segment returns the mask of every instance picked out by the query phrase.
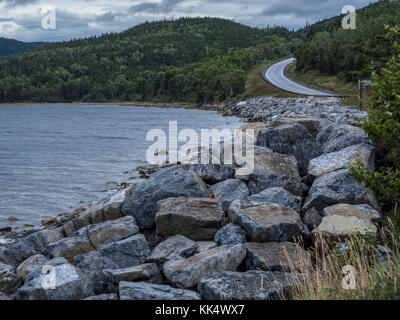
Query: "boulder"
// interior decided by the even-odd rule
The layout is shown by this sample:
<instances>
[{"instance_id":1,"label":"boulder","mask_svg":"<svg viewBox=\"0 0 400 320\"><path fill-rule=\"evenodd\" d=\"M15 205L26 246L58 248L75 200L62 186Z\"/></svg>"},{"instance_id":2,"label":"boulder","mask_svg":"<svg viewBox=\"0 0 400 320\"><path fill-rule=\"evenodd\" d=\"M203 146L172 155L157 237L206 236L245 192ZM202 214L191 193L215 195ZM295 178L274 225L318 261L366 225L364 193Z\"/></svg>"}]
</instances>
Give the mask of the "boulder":
<instances>
[{"instance_id":1,"label":"boulder","mask_svg":"<svg viewBox=\"0 0 400 320\"><path fill-rule=\"evenodd\" d=\"M137 266L121 269L105 269L101 272L96 272L93 277L94 286L96 294L107 293L117 293L118 291L120 281L139 282L146 282L158 284L162 284L162 276L156 264L145 264Z\"/></svg>"},{"instance_id":2,"label":"boulder","mask_svg":"<svg viewBox=\"0 0 400 320\"><path fill-rule=\"evenodd\" d=\"M223 246L208 250L188 258L177 258L169 261L164 264L164 274L170 283L181 288L191 288L197 285L202 277L206 277L215 272L227 271L235 271L244 259L246 255L246 249L244 245L238 244L239 245L227 246Z\"/></svg>"},{"instance_id":3,"label":"boulder","mask_svg":"<svg viewBox=\"0 0 400 320\"><path fill-rule=\"evenodd\" d=\"M118 295L116 294L102 294L100 295L92 296L84 299L82 300L91 301L108 301L119 300Z\"/></svg>"},{"instance_id":4,"label":"boulder","mask_svg":"<svg viewBox=\"0 0 400 320\"><path fill-rule=\"evenodd\" d=\"M148 263L150 264L145 264L128 268L122 269L106 269L102 272L110 276L111 282L117 285L122 281L135 282L146 282L160 284L162 283L162 276L156 264L152 263Z\"/></svg>"},{"instance_id":5,"label":"boulder","mask_svg":"<svg viewBox=\"0 0 400 320\"><path fill-rule=\"evenodd\" d=\"M318 227L322 220L322 217L320 212L314 208L312 208L306 212L305 213L303 217L303 221L306 226L311 230L312 230L316 227Z\"/></svg>"},{"instance_id":6,"label":"boulder","mask_svg":"<svg viewBox=\"0 0 400 320\"><path fill-rule=\"evenodd\" d=\"M204 192L200 183L193 171L187 171L178 166L171 166L163 169L152 175L148 180L140 182L133 186L130 194L123 203L122 208L123 215L130 215L134 216L138 224L141 229L149 229L153 228L155 224L156 206L157 202L161 200L173 197L201 197Z\"/></svg>"},{"instance_id":7,"label":"boulder","mask_svg":"<svg viewBox=\"0 0 400 320\"><path fill-rule=\"evenodd\" d=\"M26 282L30 280L30 275L34 273L36 269L41 268L44 264L50 260L43 255L39 254L31 257L27 259L20 264L16 270L16 272L18 277L21 281ZM67 261L64 262L67 263Z\"/></svg>"},{"instance_id":8,"label":"boulder","mask_svg":"<svg viewBox=\"0 0 400 320\"><path fill-rule=\"evenodd\" d=\"M108 243L113 242L129 237L138 233L139 229L135 222L134 218L130 216L127 216L114 221L109 221L88 226L80 229L70 236L49 245L49 251L53 257L61 256L66 258L68 261L73 262L75 256L85 254L97 249Z\"/></svg>"},{"instance_id":9,"label":"boulder","mask_svg":"<svg viewBox=\"0 0 400 320\"><path fill-rule=\"evenodd\" d=\"M219 246L223 245L227 245L244 244L246 241L246 233L240 226L230 223L224 227L219 230L215 235L214 240Z\"/></svg>"},{"instance_id":10,"label":"boulder","mask_svg":"<svg viewBox=\"0 0 400 320\"><path fill-rule=\"evenodd\" d=\"M214 198L218 200L222 206L223 211L228 211L229 205L230 207L231 202L237 199L246 199L249 195L249 191L247 185L242 181L238 179L229 179L214 185L210 188L214 195Z\"/></svg>"},{"instance_id":11,"label":"boulder","mask_svg":"<svg viewBox=\"0 0 400 320\"><path fill-rule=\"evenodd\" d=\"M91 225L87 228L89 240L94 248L99 248L103 245L112 242L118 241L136 234L139 232L139 228L136 223L132 216L128 216L113 221L109 221L102 223Z\"/></svg>"},{"instance_id":12,"label":"boulder","mask_svg":"<svg viewBox=\"0 0 400 320\"><path fill-rule=\"evenodd\" d=\"M75 256L87 253L95 250L90 241L88 235L87 229L83 228L75 232L75 233L68 237L49 245L49 252L52 257L63 257L69 261L72 262Z\"/></svg>"},{"instance_id":13,"label":"boulder","mask_svg":"<svg viewBox=\"0 0 400 320\"><path fill-rule=\"evenodd\" d=\"M344 169L342 170L334 171L322 175L315 180L304 203L303 210L304 212L314 207L316 210L321 211L328 206L340 203L359 204L367 203L378 209L379 207L373 193L369 189L365 188L364 184L359 184L349 173L349 169Z\"/></svg>"},{"instance_id":14,"label":"boulder","mask_svg":"<svg viewBox=\"0 0 400 320\"><path fill-rule=\"evenodd\" d=\"M280 187L276 187L274 188L269 188L257 194L255 194L246 199L246 201L243 201L241 207L243 208L257 206L265 205L271 203L275 203L292 209L296 211L296 212L300 212L301 208L301 197L292 195L291 193L284 189Z\"/></svg>"},{"instance_id":15,"label":"boulder","mask_svg":"<svg viewBox=\"0 0 400 320\"><path fill-rule=\"evenodd\" d=\"M275 204L271 204L244 209L234 212L229 211L229 217L232 222L240 225L247 233L248 238L252 242L281 242L292 241L296 238L301 236L305 237L309 237L309 232L306 226L302 223L301 216L292 209Z\"/></svg>"},{"instance_id":16,"label":"boulder","mask_svg":"<svg viewBox=\"0 0 400 320\"><path fill-rule=\"evenodd\" d=\"M0 293L0 301L10 301L11 299L10 297L1 292Z\"/></svg>"},{"instance_id":17,"label":"boulder","mask_svg":"<svg viewBox=\"0 0 400 320\"><path fill-rule=\"evenodd\" d=\"M67 263L54 266L52 271L48 274L41 273L41 274L25 284L17 291L17 300L80 300L93 295L93 289L90 281L81 271L72 265ZM54 282L52 285L52 278ZM48 285L49 287L43 286Z\"/></svg>"},{"instance_id":18,"label":"boulder","mask_svg":"<svg viewBox=\"0 0 400 320\"><path fill-rule=\"evenodd\" d=\"M361 219L368 220L374 223L380 223L382 219L381 214L376 210L370 206L366 204L356 205L342 204L338 204L325 208L323 211L323 216L339 215L346 216L355 216Z\"/></svg>"},{"instance_id":19,"label":"boulder","mask_svg":"<svg viewBox=\"0 0 400 320\"><path fill-rule=\"evenodd\" d=\"M290 124L294 124L296 123L301 125L306 128L311 135L315 138L316 138L319 133L322 129L323 128L330 124L330 121L326 119L320 118L300 118L292 119L288 118L285 118L281 119L276 119L272 121L271 126L275 128L284 125Z\"/></svg>"},{"instance_id":20,"label":"boulder","mask_svg":"<svg viewBox=\"0 0 400 320\"><path fill-rule=\"evenodd\" d=\"M19 277L19 279L26 283L39 276L43 273L43 267L47 266L51 266L53 267L64 264L68 264L68 262L65 258L61 257L53 258L55 259L50 259L40 255L36 255L24 261L17 269L17 276L19 276L19 272L23 277Z\"/></svg>"},{"instance_id":21,"label":"boulder","mask_svg":"<svg viewBox=\"0 0 400 320\"><path fill-rule=\"evenodd\" d=\"M105 269L118 269L131 267L143 264L151 254L145 238L141 233L120 241L108 244L95 251L93 251L87 254L78 256L75 257L75 264L86 273L91 273L100 272Z\"/></svg>"},{"instance_id":22,"label":"boulder","mask_svg":"<svg viewBox=\"0 0 400 320\"><path fill-rule=\"evenodd\" d=\"M171 237L164 241L158 244L153 250L150 256L147 261L149 262L153 262L158 264L162 264L171 259L179 256L183 257L187 257L195 253L198 247L198 243L185 237L181 235L177 235Z\"/></svg>"},{"instance_id":23,"label":"boulder","mask_svg":"<svg viewBox=\"0 0 400 320\"><path fill-rule=\"evenodd\" d=\"M6 261L16 267L22 262L32 256L38 254L42 254L46 253L48 249L48 245L53 242L57 241L63 238L63 236L60 231L61 227L56 229L45 229L28 235L20 240L16 243L6 248L2 254L2 259Z\"/></svg>"},{"instance_id":24,"label":"boulder","mask_svg":"<svg viewBox=\"0 0 400 320\"><path fill-rule=\"evenodd\" d=\"M10 295L16 292L20 284L20 282L17 276L15 268L12 266L4 264L0 262L0 292L2 292L7 295Z\"/></svg>"},{"instance_id":25,"label":"boulder","mask_svg":"<svg viewBox=\"0 0 400 320\"><path fill-rule=\"evenodd\" d=\"M129 282L121 281L119 287L119 292L120 300L200 300L200 296L194 291L178 289L166 285L162 285L152 284L144 282Z\"/></svg>"},{"instance_id":26,"label":"boulder","mask_svg":"<svg viewBox=\"0 0 400 320\"><path fill-rule=\"evenodd\" d=\"M193 240L212 240L215 234L221 227L224 216L224 212L220 208L219 203L216 199L198 198L171 198L159 201L157 205L156 225L157 233L161 240L167 239L168 237L179 234L187 237Z\"/></svg>"},{"instance_id":27,"label":"boulder","mask_svg":"<svg viewBox=\"0 0 400 320\"><path fill-rule=\"evenodd\" d=\"M288 295L294 284L294 276L288 273L259 271L254 270L245 272L234 272L228 271L220 273L216 273L207 277L202 278L198 285L198 291L204 300L277 300Z\"/></svg>"},{"instance_id":28,"label":"boulder","mask_svg":"<svg viewBox=\"0 0 400 320\"><path fill-rule=\"evenodd\" d=\"M312 181L318 177L326 173L342 169L347 169L358 162L360 162L371 169L375 168L374 167L375 157L375 149L373 146L365 144L361 144L357 145L351 146L336 152L324 154L317 158L311 160L309 165L308 172L308 176L310 181Z\"/></svg>"},{"instance_id":29,"label":"boulder","mask_svg":"<svg viewBox=\"0 0 400 320\"><path fill-rule=\"evenodd\" d=\"M261 130L257 137L257 145L271 148L275 152L294 156L297 160L300 175L302 176L306 174L310 160L317 157L322 153L320 144L308 131L305 127L298 123L284 125L274 128L269 128Z\"/></svg>"},{"instance_id":30,"label":"boulder","mask_svg":"<svg viewBox=\"0 0 400 320\"><path fill-rule=\"evenodd\" d=\"M195 253L196 254L212 249L218 247L218 246L215 242L211 241L198 241L197 244L198 245L197 249Z\"/></svg>"},{"instance_id":31,"label":"boulder","mask_svg":"<svg viewBox=\"0 0 400 320\"><path fill-rule=\"evenodd\" d=\"M221 182L225 180L233 178L235 174L235 170L232 166L220 164L194 164L190 165L183 166L193 171L208 184L213 184Z\"/></svg>"},{"instance_id":32,"label":"boulder","mask_svg":"<svg viewBox=\"0 0 400 320\"><path fill-rule=\"evenodd\" d=\"M79 217L72 219L68 221L62 226L66 236L70 236L71 235L80 229L89 225L94 224L102 223L102 222L115 220L123 217L121 210L122 204L126 198L127 190L122 190L104 199L98 203L88 209L82 213Z\"/></svg>"},{"instance_id":33,"label":"boulder","mask_svg":"<svg viewBox=\"0 0 400 320\"><path fill-rule=\"evenodd\" d=\"M359 233L362 235L371 234L376 235L377 231L376 225L369 220L363 219L356 216L336 215L330 215L322 218L322 221L319 226L312 231L312 235L316 238L319 233L325 238L331 241L340 241L345 240L348 236L352 234Z\"/></svg>"},{"instance_id":34,"label":"boulder","mask_svg":"<svg viewBox=\"0 0 400 320\"><path fill-rule=\"evenodd\" d=\"M249 181L248 188L249 186L250 196L261 192L268 188L277 187L281 187L293 194L297 196L302 196L302 187L296 160L293 156L269 152L265 152L259 153L255 152L254 159L254 169L252 173L248 178Z\"/></svg>"},{"instance_id":35,"label":"boulder","mask_svg":"<svg viewBox=\"0 0 400 320\"><path fill-rule=\"evenodd\" d=\"M246 269L251 270L278 271L289 272L296 271L301 272L307 269L311 266L311 255L297 244L288 242L281 243L273 242L266 243L246 243L247 251L247 256L245 261Z\"/></svg>"},{"instance_id":36,"label":"boulder","mask_svg":"<svg viewBox=\"0 0 400 320\"><path fill-rule=\"evenodd\" d=\"M341 150L350 146L360 144L372 144L364 130L358 127L350 125L334 123L323 128L318 135L317 139L321 144L323 153L330 153Z\"/></svg>"}]
</instances>

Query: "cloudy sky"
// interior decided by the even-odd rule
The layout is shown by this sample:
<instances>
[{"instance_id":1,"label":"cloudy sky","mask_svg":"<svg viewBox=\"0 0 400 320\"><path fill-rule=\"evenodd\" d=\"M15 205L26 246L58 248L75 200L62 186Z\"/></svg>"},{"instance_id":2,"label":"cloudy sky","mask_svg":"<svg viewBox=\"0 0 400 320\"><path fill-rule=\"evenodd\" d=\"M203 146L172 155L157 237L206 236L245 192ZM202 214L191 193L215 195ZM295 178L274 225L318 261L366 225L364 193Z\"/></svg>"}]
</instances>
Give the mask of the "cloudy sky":
<instances>
[{"instance_id":1,"label":"cloudy sky","mask_svg":"<svg viewBox=\"0 0 400 320\"><path fill-rule=\"evenodd\" d=\"M118 32L129 28L141 22L186 16L196 17L211 16L231 19L252 26L283 25L289 28L296 28L304 26L306 22L314 22L324 18L340 14L343 6L352 4L356 9L375 1L371 0L146 0L61 0L0 0L0 37L14 38L23 41L59 41L101 34L105 32ZM42 19L48 11L49 6L54 6L56 14L56 30L46 30L42 28Z\"/></svg>"}]
</instances>

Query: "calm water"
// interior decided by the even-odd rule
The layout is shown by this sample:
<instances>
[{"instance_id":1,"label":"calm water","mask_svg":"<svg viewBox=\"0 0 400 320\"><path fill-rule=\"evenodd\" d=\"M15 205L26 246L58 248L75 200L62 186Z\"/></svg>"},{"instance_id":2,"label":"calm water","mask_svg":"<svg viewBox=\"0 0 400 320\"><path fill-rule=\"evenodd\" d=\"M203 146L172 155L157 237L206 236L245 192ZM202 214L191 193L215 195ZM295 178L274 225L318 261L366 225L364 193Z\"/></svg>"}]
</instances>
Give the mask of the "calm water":
<instances>
[{"instance_id":1,"label":"calm water","mask_svg":"<svg viewBox=\"0 0 400 320\"><path fill-rule=\"evenodd\" d=\"M148 129L161 128L168 132L168 121L173 120L178 121L178 129L191 128L199 132L203 128L235 128L240 126L240 120L232 117L223 117L213 112L196 110L148 108L104 105L89 106L63 105L47 106L0 106L0 227L9 226L16 226L27 223L38 225L44 219L99 200L108 194L113 185L107 182L113 181L120 182L127 181L132 176L124 172L146 164L145 154L150 143L145 141ZM10 222L8 217L17 217L20 221Z\"/></svg>"}]
</instances>

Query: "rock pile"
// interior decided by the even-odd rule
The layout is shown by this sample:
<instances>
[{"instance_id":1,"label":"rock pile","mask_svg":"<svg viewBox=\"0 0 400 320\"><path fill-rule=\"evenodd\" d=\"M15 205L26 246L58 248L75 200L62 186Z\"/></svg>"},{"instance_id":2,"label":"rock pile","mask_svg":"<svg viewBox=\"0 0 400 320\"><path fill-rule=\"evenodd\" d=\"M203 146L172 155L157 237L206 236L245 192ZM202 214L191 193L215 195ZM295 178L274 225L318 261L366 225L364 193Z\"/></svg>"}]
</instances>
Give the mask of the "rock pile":
<instances>
[{"instance_id":1,"label":"rock pile","mask_svg":"<svg viewBox=\"0 0 400 320\"><path fill-rule=\"evenodd\" d=\"M359 161L373 168L376 150L358 124L367 114L350 107L342 107L337 99L277 99L261 97L242 102L213 107L222 112L230 111L236 115L260 122L244 125L241 129L256 128L255 169L249 176L236 175L236 165L202 165L168 166L155 171L147 180L138 181L129 189L122 191L64 222L18 238L16 243L7 244L0 251L0 299L40 299L45 300L68 299L102 300L159 299L276 299L288 295L295 282L305 281L301 272L311 264L310 254L295 242L300 239L309 244L317 232L330 239L341 239L354 232L376 233L381 219L379 208L372 192L356 182L349 173L349 167Z\"/></svg>"}]
</instances>

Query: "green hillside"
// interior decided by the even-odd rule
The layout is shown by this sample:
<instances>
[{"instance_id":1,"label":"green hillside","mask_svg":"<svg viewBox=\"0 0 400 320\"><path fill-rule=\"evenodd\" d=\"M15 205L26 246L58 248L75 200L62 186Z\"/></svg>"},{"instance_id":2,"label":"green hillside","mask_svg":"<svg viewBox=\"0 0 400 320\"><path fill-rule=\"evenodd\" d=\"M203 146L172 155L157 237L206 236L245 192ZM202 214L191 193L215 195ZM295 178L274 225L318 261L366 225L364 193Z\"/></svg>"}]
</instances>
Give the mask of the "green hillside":
<instances>
[{"instance_id":1,"label":"green hillside","mask_svg":"<svg viewBox=\"0 0 400 320\"><path fill-rule=\"evenodd\" d=\"M272 59L287 55L292 48L289 38L290 32L283 27L262 29L248 27L229 20L213 18L183 18L178 20L144 23L121 33L103 35L103 36L52 44L29 53L0 61L0 102L33 101L41 102L72 101L172 101L205 102L224 100L243 93L245 84L245 72L265 59Z\"/></svg>"},{"instance_id":2,"label":"green hillside","mask_svg":"<svg viewBox=\"0 0 400 320\"><path fill-rule=\"evenodd\" d=\"M0 38L0 58L3 58L9 56L13 56L25 53L36 49L45 45L47 43L43 42L36 42L28 43L15 40L14 39Z\"/></svg>"},{"instance_id":3,"label":"green hillside","mask_svg":"<svg viewBox=\"0 0 400 320\"><path fill-rule=\"evenodd\" d=\"M297 61L297 70L303 72L314 69L326 75L333 75L342 73L347 80L353 80L370 76L370 70L368 67L373 60L378 71L391 55L392 48L387 39L382 38L385 33L384 24L395 26L400 23L400 1L396 0L394 1L384 0L369 5L357 11L357 24L355 30L344 30L341 26L342 17L336 17L322 21L311 26L308 26L298 31L296 36L306 41L296 49L295 54Z\"/></svg>"}]
</instances>

